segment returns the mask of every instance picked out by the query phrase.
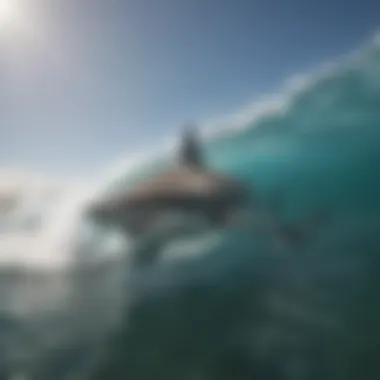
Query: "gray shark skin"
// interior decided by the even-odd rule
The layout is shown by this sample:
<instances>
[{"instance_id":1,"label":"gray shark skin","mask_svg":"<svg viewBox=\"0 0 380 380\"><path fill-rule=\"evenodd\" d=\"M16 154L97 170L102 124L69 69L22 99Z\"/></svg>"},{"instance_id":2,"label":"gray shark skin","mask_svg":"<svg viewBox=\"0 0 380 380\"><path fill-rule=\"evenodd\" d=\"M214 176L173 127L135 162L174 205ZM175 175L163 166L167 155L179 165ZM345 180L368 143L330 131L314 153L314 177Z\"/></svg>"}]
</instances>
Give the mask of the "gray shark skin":
<instances>
[{"instance_id":1,"label":"gray shark skin","mask_svg":"<svg viewBox=\"0 0 380 380\"><path fill-rule=\"evenodd\" d=\"M138 185L133 189L121 193L102 200L91 205L87 213L90 218L99 224L119 228L130 237L137 237L149 230L150 226L161 216L166 213L200 214L210 225L218 227L225 225L233 213L251 200L251 190L247 185L231 177L213 172L207 169L203 159L200 144L194 129L187 128L184 134L179 154L179 163L176 168L160 174L153 178Z\"/></svg>"}]
</instances>

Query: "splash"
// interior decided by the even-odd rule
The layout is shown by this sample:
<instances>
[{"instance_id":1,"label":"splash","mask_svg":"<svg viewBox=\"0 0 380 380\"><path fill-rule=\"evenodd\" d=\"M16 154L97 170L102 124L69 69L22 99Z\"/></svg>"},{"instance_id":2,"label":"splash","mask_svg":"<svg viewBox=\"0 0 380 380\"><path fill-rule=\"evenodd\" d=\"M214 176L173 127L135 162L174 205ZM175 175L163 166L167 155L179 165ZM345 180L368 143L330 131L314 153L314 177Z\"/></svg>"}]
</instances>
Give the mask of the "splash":
<instances>
[{"instance_id":1,"label":"splash","mask_svg":"<svg viewBox=\"0 0 380 380\"><path fill-rule=\"evenodd\" d=\"M71 255L75 249L74 239L76 231L80 226L80 215L87 199L90 199L91 193L85 186L78 184L72 184L46 180L32 173L18 170L8 171L3 170L0 174L2 187L0 193L2 199L12 199L12 204L0 211L0 265L5 266L18 267L23 266L39 268L54 268L69 265L75 258Z\"/></svg>"}]
</instances>

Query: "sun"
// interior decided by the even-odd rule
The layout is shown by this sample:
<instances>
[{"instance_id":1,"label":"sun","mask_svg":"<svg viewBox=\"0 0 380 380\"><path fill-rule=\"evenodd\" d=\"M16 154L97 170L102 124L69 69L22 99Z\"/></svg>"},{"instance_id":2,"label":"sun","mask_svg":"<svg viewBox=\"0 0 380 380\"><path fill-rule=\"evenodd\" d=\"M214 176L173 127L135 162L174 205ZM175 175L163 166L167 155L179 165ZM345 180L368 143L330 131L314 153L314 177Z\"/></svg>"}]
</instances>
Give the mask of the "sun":
<instances>
[{"instance_id":1,"label":"sun","mask_svg":"<svg viewBox=\"0 0 380 380\"><path fill-rule=\"evenodd\" d=\"M19 21L20 12L19 5L19 0L0 0L0 29L13 26L17 24Z\"/></svg>"}]
</instances>

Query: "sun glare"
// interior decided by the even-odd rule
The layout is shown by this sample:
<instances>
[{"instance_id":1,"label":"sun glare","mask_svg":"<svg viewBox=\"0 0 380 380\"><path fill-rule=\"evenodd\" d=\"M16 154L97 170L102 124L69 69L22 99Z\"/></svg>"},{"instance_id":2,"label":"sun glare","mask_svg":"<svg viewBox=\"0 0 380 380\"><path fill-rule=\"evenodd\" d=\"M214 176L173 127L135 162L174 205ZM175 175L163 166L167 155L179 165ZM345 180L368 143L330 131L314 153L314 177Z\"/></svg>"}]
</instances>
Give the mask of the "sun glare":
<instances>
[{"instance_id":1,"label":"sun glare","mask_svg":"<svg viewBox=\"0 0 380 380\"><path fill-rule=\"evenodd\" d=\"M0 0L0 29L3 29L9 27L15 26L19 21L20 12L19 5L19 0Z\"/></svg>"}]
</instances>

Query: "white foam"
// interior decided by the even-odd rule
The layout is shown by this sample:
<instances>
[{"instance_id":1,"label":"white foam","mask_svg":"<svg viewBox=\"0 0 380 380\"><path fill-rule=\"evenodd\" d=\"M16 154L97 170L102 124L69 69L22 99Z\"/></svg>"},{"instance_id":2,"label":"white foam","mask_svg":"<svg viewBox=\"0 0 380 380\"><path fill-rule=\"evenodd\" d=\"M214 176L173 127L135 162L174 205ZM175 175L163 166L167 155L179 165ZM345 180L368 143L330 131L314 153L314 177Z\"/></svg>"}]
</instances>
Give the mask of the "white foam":
<instances>
[{"instance_id":1,"label":"white foam","mask_svg":"<svg viewBox=\"0 0 380 380\"><path fill-rule=\"evenodd\" d=\"M94 193L84 186L79 184L69 183L64 184L53 181L43 180L32 173L8 170L2 170L0 176L3 190L6 189L8 193L13 191L18 199L17 204L13 210L0 214L1 225L0 230L0 265L18 267L22 266L44 268L62 267L71 263L73 259L72 254L74 250L73 243L76 230L79 225L82 209Z\"/></svg>"}]
</instances>

